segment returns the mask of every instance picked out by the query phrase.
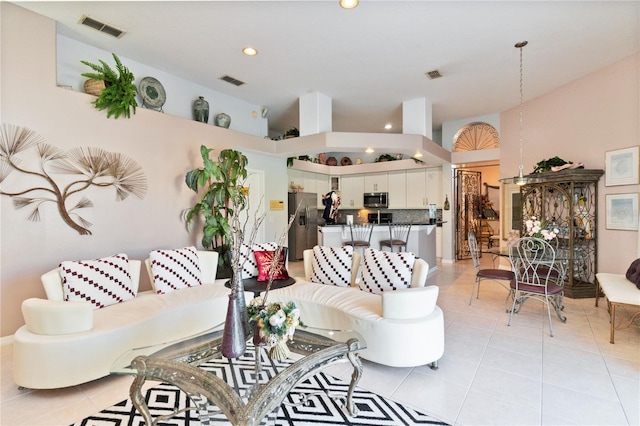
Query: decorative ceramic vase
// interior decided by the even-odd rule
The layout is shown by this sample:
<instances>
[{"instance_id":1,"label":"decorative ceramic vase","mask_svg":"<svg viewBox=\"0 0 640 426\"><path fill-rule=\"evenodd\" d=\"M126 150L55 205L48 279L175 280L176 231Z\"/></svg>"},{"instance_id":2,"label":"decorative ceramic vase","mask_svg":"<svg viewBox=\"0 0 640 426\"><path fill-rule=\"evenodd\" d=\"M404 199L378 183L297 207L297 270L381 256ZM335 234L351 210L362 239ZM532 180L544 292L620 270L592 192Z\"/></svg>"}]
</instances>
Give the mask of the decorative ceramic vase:
<instances>
[{"instance_id":1,"label":"decorative ceramic vase","mask_svg":"<svg viewBox=\"0 0 640 426\"><path fill-rule=\"evenodd\" d=\"M193 110L194 120L200 122L207 123L209 116L209 103L205 100L203 96L199 96L198 99L193 102Z\"/></svg>"},{"instance_id":2,"label":"decorative ceramic vase","mask_svg":"<svg viewBox=\"0 0 640 426\"><path fill-rule=\"evenodd\" d=\"M231 120L230 116L228 114L224 113L220 113L216 115L215 120L215 125L219 127L228 128L229 128Z\"/></svg>"},{"instance_id":3,"label":"decorative ceramic vase","mask_svg":"<svg viewBox=\"0 0 640 426\"><path fill-rule=\"evenodd\" d=\"M239 265L234 265L234 272L231 280L231 285L232 289L229 298L222 341L221 351L223 356L227 358L237 358L243 355L246 349L247 340L249 328L246 304L244 293L244 288L240 271Z\"/></svg>"},{"instance_id":4,"label":"decorative ceramic vase","mask_svg":"<svg viewBox=\"0 0 640 426\"><path fill-rule=\"evenodd\" d=\"M448 195L445 195L444 210L449 210L450 208L450 204L448 199Z\"/></svg>"}]
</instances>

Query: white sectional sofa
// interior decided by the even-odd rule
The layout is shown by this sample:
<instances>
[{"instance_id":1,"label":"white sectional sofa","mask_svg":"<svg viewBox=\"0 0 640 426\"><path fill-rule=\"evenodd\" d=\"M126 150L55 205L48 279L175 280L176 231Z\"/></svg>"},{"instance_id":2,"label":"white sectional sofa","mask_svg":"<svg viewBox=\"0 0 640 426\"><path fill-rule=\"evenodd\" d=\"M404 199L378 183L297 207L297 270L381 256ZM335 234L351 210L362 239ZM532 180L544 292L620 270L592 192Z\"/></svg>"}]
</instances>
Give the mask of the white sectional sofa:
<instances>
[{"instance_id":1,"label":"white sectional sofa","mask_svg":"<svg viewBox=\"0 0 640 426\"><path fill-rule=\"evenodd\" d=\"M385 365L396 367L411 367L429 364L437 368L437 361L442 357L444 350L444 324L442 311L436 304L439 288L433 285L425 287L429 266L423 259L416 259L411 279L411 288L374 294L361 291L353 279L350 287L339 287L311 282L313 250L305 250L303 254L305 274L304 280L298 280L294 285L269 292L268 302L294 300L300 310L303 322L310 327L350 330L356 331L364 337L366 344L366 349L359 353L362 358ZM359 253L353 252L354 272L360 263Z\"/></svg>"},{"instance_id":2,"label":"white sectional sofa","mask_svg":"<svg viewBox=\"0 0 640 426\"><path fill-rule=\"evenodd\" d=\"M15 333L14 348L14 376L16 384L25 388L46 389L72 386L107 376L114 361L129 349L166 342L198 333L222 323L225 317L229 290L224 285L225 279L215 280L216 252L198 251L203 284L162 294L151 291L140 292L134 299L95 310L86 302L63 302L62 281L58 268L42 276L48 299L26 299L22 307L26 324ZM296 284L270 292L268 302L294 300L300 308L303 322L311 327L355 330L365 338L367 347L361 354L362 358L386 365L402 367L430 364L435 367L444 350L444 327L442 310L436 305L438 286L425 286L429 266L421 259L416 260L411 278L411 288L385 293L381 295L368 293L353 287L360 259L358 253L353 254L352 287L338 287L310 282L311 254L309 250L305 254L305 277L296 277ZM131 277L137 287L142 262L130 259ZM254 296L246 293L247 302Z\"/></svg>"},{"instance_id":3,"label":"white sectional sofa","mask_svg":"<svg viewBox=\"0 0 640 426\"><path fill-rule=\"evenodd\" d=\"M184 289L166 294L157 294L152 290L139 292L134 299L95 310L89 302L63 302L62 282L58 268L43 275L42 280L48 299L28 299L23 302L22 309L26 324L17 330L14 337L14 377L16 384L25 388L44 389L67 387L83 383L109 375L112 363L129 349L170 341L201 332L222 322L227 306L228 290L224 285L224 280L216 280L217 252L198 251L202 273L203 285ZM136 287L140 276L141 260L130 260L130 273Z\"/></svg>"}]
</instances>

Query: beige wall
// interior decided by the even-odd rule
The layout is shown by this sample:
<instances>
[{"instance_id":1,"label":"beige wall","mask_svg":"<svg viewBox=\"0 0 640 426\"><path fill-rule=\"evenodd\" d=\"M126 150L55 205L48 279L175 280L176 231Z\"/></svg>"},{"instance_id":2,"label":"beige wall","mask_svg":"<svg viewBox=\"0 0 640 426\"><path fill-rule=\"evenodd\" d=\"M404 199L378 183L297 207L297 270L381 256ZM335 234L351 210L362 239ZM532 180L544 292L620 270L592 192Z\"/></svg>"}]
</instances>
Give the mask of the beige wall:
<instances>
[{"instance_id":1,"label":"beige wall","mask_svg":"<svg viewBox=\"0 0 640 426\"><path fill-rule=\"evenodd\" d=\"M269 141L140 108L134 119L113 121L91 107L91 96L57 88L55 74L55 23L16 6L1 2L1 48L2 54L0 84L2 122L25 126L37 131L50 143L65 150L77 146L95 146L124 154L139 163L147 175L150 188L143 201L133 197L116 204L114 193L108 190L88 193L96 205L86 215L92 223L93 236L80 236L65 225L53 208L44 209L42 222L27 222L25 211L15 210L9 198L0 195L0 286L1 336L11 335L23 322L19 306L27 297L45 297L38 277L63 260L89 258L125 252L133 258L144 259L151 249L196 244L198 237L186 234L179 213L193 202L193 198L183 182L185 172L199 165L198 149L201 144L218 148L232 147L241 149L249 155L250 167L267 171L266 199L286 199L286 160L269 156ZM568 160L584 162L588 168L603 168L605 151L639 144L639 54L622 62L592 74L528 103L525 110L525 161L527 172L537 161L557 155ZM604 225L604 201L599 206L599 263L601 271L623 272L637 254L638 233L631 231L608 231ZM518 109L514 108L501 114L501 178L517 174L518 152ZM266 240L277 235L286 221L286 212L270 212L266 222ZM602 202L606 193L638 192L640 185L605 187L602 179L599 190ZM149 282L145 277L141 288L149 288Z\"/></svg>"},{"instance_id":2,"label":"beige wall","mask_svg":"<svg viewBox=\"0 0 640 426\"><path fill-rule=\"evenodd\" d=\"M23 300L30 297L45 297L38 277L64 260L89 259L125 251L131 258L144 259L152 249L199 245L199 236L187 233L181 218L181 211L193 204L194 196L184 183L185 172L201 165L199 148L202 144L216 149L233 147L242 150L249 157L249 169L266 170L265 199L286 200L286 160L263 151L276 148L264 139L141 108L132 119L107 120L105 114L94 109L90 103L94 98L88 95L56 87L56 61L55 22L3 1L0 5L2 14L1 108L2 122L27 127L37 132L49 143L64 150L80 146L92 146L123 154L138 162L148 178L148 192L143 200L133 196L116 203L113 188L88 190L84 193L95 205L82 215L93 224L91 236L82 236L63 223L53 204L43 207L41 222L27 222L27 210L14 210L11 198L0 196L0 234L1 336L11 335L23 322L20 307ZM268 211L264 235L271 240L280 233L287 220L287 211ZM24 177L12 174L2 184L5 191L28 184ZM150 283L143 272L141 287L148 290Z\"/></svg>"},{"instance_id":3,"label":"beige wall","mask_svg":"<svg viewBox=\"0 0 640 426\"><path fill-rule=\"evenodd\" d=\"M589 169L605 169L605 151L635 146L640 143L640 53L568 84L552 92L526 103L524 109L524 138L523 161L525 174L531 173L537 162L556 156L568 161L581 162ZM605 194L640 192L640 185L632 185L605 187L603 176L598 185L598 271L624 273L632 261L639 256L638 231L605 230ZM519 149L519 110L517 107L501 113L501 178L518 175ZM530 74L538 70L527 70Z\"/></svg>"}]
</instances>

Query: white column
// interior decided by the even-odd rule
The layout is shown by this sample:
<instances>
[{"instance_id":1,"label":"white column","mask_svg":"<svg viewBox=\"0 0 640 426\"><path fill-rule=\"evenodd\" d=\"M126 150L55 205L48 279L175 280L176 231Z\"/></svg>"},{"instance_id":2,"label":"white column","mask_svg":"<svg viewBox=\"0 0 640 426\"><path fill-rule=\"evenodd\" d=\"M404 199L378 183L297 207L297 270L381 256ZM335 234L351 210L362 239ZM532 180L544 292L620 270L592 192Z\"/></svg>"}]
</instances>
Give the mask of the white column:
<instances>
[{"instance_id":1,"label":"white column","mask_svg":"<svg viewBox=\"0 0 640 426\"><path fill-rule=\"evenodd\" d=\"M432 103L425 98L418 98L402 102L403 126L403 134L417 134L422 135L432 140L432 129L433 125L432 112Z\"/></svg>"},{"instance_id":2,"label":"white column","mask_svg":"<svg viewBox=\"0 0 640 426\"><path fill-rule=\"evenodd\" d=\"M332 100L327 96L318 92L313 92L304 95L299 98L300 136L315 134L332 131Z\"/></svg>"}]
</instances>

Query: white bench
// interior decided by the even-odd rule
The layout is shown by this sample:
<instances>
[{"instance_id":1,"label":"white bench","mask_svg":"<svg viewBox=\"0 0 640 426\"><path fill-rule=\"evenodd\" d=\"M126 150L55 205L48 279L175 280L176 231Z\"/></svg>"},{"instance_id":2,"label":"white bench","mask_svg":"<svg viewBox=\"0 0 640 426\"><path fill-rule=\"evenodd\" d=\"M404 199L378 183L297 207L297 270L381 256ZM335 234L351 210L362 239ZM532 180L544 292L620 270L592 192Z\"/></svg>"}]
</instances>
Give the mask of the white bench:
<instances>
[{"instance_id":1,"label":"white bench","mask_svg":"<svg viewBox=\"0 0 640 426\"><path fill-rule=\"evenodd\" d=\"M596 298L595 305L597 308L601 290L608 300L608 309L610 316L610 343L614 345L614 336L615 330L619 330L627 328L631 326L638 321L640 327L640 309L632 315L628 323L624 323L616 324L616 307L619 305L628 305L640 308L640 291L633 282L627 279L624 274L602 273L597 273L596 276L598 284L596 287Z\"/></svg>"}]
</instances>

